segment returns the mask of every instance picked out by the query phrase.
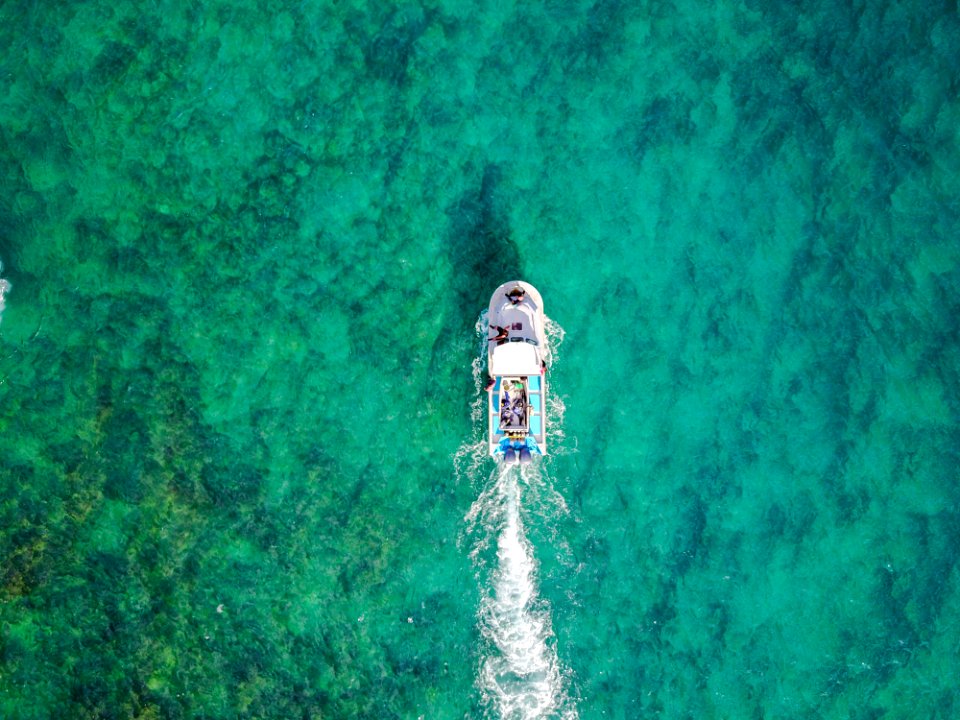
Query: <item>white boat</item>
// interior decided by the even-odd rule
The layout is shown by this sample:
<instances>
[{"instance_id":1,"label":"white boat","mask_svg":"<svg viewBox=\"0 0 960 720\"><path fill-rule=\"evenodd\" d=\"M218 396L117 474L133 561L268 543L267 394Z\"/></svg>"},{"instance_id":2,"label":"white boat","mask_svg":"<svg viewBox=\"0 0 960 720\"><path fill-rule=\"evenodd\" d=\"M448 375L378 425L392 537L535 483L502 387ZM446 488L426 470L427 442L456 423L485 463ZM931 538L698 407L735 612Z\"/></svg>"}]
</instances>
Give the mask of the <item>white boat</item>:
<instances>
[{"instance_id":1,"label":"white boat","mask_svg":"<svg viewBox=\"0 0 960 720\"><path fill-rule=\"evenodd\" d=\"M546 362L548 350L542 297L535 287L523 281L510 281L497 288L490 301L488 316L490 338L488 342L488 370L491 380L488 390L488 414L489 452L494 458L510 464L530 462L533 457L546 454Z\"/></svg>"}]
</instances>

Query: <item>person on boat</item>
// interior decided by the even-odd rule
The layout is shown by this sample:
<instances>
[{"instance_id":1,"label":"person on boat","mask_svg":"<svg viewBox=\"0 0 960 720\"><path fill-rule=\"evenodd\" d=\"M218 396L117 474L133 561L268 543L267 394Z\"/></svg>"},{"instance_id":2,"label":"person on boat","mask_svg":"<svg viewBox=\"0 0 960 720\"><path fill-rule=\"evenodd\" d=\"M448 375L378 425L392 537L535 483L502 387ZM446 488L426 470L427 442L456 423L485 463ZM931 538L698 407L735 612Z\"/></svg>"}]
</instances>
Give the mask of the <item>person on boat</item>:
<instances>
[{"instance_id":1,"label":"person on boat","mask_svg":"<svg viewBox=\"0 0 960 720\"><path fill-rule=\"evenodd\" d=\"M523 407L515 404L504 406L501 412L501 427L507 428L512 427L523 427Z\"/></svg>"},{"instance_id":2,"label":"person on boat","mask_svg":"<svg viewBox=\"0 0 960 720\"><path fill-rule=\"evenodd\" d=\"M516 286L505 295L510 301L512 305L516 305L523 301L525 296L525 292L523 288L519 286Z\"/></svg>"},{"instance_id":3,"label":"person on boat","mask_svg":"<svg viewBox=\"0 0 960 720\"><path fill-rule=\"evenodd\" d=\"M501 427L524 427L526 415L526 398L523 383L516 381L512 383L505 382L502 389L500 401L501 405L500 417L501 421Z\"/></svg>"},{"instance_id":4,"label":"person on boat","mask_svg":"<svg viewBox=\"0 0 960 720\"><path fill-rule=\"evenodd\" d=\"M488 338L489 342L494 342L501 343L505 341L509 338L509 330L503 327L491 325L491 329L495 329L499 333L494 337Z\"/></svg>"},{"instance_id":5,"label":"person on boat","mask_svg":"<svg viewBox=\"0 0 960 720\"><path fill-rule=\"evenodd\" d=\"M508 383L504 383L502 390L500 402L501 404L500 416L501 422L501 427L509 427L515 424L518 415L515 408L516 404L516 397L511 394L512 388Z\"/></svg>"}]
</instances>

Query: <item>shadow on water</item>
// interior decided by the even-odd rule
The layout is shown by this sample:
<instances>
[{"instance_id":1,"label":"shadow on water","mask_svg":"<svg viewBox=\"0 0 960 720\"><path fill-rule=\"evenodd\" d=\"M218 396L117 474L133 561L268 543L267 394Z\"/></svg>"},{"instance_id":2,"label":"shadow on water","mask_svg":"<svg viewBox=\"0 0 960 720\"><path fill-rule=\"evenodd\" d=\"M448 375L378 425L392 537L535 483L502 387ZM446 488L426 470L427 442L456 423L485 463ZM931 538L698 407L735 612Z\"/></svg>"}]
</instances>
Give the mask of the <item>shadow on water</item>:
<instances>
[{"instance_id":1,"label":"shadow on water","mask_svg":"<svg viewBox=\"0 0 960 720\"><path fill-rule=\"evenodd\" d=\"M523 269L518 247L510 237L507 215L500 194L501 170L495 165L486 165L479 189L466 192L447 212L451 220L449 239L447 243L448 256L457 278L455 293L457 327L451 328L453 333L468 334L475 319L478 301L485 303L493 289L510 278L520 277Z\"/></svg>"}]
</instances>

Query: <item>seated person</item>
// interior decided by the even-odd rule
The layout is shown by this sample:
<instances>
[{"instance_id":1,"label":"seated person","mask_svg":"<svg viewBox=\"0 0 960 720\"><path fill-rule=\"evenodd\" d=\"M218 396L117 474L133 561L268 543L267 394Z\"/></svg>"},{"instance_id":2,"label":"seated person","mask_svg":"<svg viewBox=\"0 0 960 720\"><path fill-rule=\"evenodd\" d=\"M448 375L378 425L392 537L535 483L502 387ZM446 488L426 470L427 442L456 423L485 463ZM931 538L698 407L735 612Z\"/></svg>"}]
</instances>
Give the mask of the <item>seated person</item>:
<instances>
[{"instance_id":1,"label":"seated person","mask_svg":"<svg viewBox=\"0 0 960 720\"><path fill-rule=\"evenodd\" d=\"M523 427L526 413L526 400L522 383L516 382L512 383L504 383L500 399L501 403L500 408L501 427Z\"/></svg>"},{"instance_id":2,"label":"seated person","mask_svg":"<svg viewBox=\"0 0 960 720\"><path fill-rule=\"evenodd\" d=\"M525 291L521 286L516 286L506 294L506 296L512 305L516 305L522 302L525 296Z\"/></svg>"},{"instance_id":3,"label":"seated person","mask_svg":"<svg viewBox=\"0 0 960 720\"><path fill-rule=\"evenodd\" d=\"M496 342L500 344L508 340L509 336L509 330L503 327L491 325L491 329L497 330L497 335L493 337L487 338L491 342Z\"/></svg>"},{"instance_id":4,"label":"seated person","mask_svg":"<svg viewBox=\"0 0 960 720\"><path fill-rule=\"evenodd\" d=\"M505 404L502 408L500 416L502 427L522 427L523 415L522 408L515 404L507 405Z\"/></svg>"}]
</instances>

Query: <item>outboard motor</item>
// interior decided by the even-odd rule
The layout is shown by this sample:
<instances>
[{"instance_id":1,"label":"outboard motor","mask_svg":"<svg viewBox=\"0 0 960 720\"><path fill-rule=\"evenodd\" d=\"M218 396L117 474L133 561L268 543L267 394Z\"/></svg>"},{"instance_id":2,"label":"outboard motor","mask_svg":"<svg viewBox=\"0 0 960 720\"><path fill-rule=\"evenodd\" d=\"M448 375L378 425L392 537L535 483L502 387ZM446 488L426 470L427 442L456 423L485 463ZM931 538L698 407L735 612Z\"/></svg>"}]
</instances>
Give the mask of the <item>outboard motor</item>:
<instances>
[{"instance_id":1,"label":"outboard motor","mask_svg":"<svg viewBox=\"0 0 960 720\"><path fill-rule=\"evenodd\" d=\"M524 465L529 464L532 458L530 451L528 447L525 446L520 449L519 454L519 464Z\"/></svg>"},{"instance_id":2,"label":"outboard motor","mask_svg":"<svg viewBox=\"0 0 960 720\"><path fill-rule=\"evenodd\" d=\"M512 446L507 447L504 453L504 462L508 465L512 465L516 464L518 460L516 452Z\"/></svg>"}]
</instances>

